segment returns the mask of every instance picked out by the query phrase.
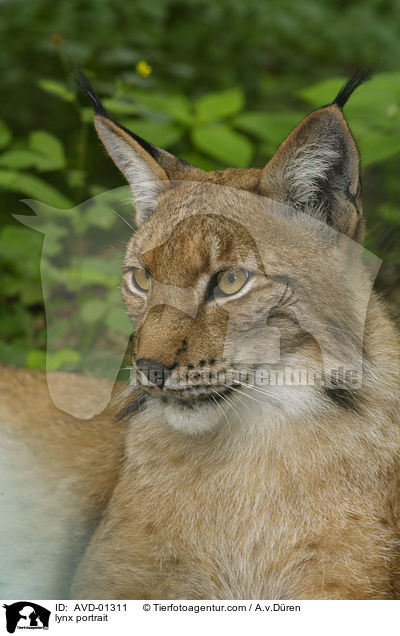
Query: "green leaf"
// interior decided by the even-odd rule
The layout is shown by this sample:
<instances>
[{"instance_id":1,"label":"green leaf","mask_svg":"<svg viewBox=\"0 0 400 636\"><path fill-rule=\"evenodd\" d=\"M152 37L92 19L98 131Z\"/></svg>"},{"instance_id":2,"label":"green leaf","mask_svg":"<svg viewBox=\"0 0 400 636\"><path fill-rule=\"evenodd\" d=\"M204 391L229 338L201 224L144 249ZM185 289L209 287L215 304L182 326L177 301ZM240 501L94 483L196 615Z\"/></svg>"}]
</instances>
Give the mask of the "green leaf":
<instances>
[{"instance_id":1,"label":"green leaf","mask_svg":"<svg viewBox=\"0 0 400 636\"><path fill-rule=\"evenodd\" d=\"M31 133L29 139L29 147L38 154L38 159L36 166L41 170L58 170L64 168L66 163L66 160L63 146L59 139L52 134L46 131L37 130Z\"/></svg>"},{"instance_id":2,"label":"green leaf","mask_svg":"<svg viewBox=\"0 0 400 636\"><path fill-rule=\"evenodd\" d=\"M85 218L90 225L98 227L105 229L110 228L116 221L116 216L110 206L104 205L100 202L95 202L88 207Z\"/></svg>"},{"instance_id":3,"label":"green leaf","mask_svg":"<svg viewBox=\"0 0 400 636\"><path fill-rule=\"evenodd\" d=\"M36 284L28 283L25 280L24 283L21 287L19 296L21 304L28 307L39 303L43 303L43 298L42 289L40 281Z\"/></svg>"},{"instance_id":4,"label":"green leaf","mask_svg":"<svg viewBox=\"0 0 400 636\"><path fill-rule=\"evenodd\" d=\"M25 350L19 345L5 343L0 341L0 360L5 363L9 364L13 364L21 367L25 366L26 356L26 348Z\"/></svg>"},{"instance_id":5,"label":"green leaf","mask_svg":"<svg viewBox=\"0 0 400 636\"><path fill-rule=\"evenodd\" d=\"M80 112L80 116L82 120L82 122L87 123L92 123L93 121L93 109L89 107L81 107Z\"/></svg>"},{"instance_id":6,"label":"green leaf","mask_svg":"<svg viewBox=\"0 0 400 636\"><path fill-rule=\"evenodd\" d=\"M64 100L64 101L71 102L75 100L75 94L66 88L62 83L55 81L51 79L43 79L38 82L39 87L48 92Z\"/></svg>"},{"instance_id":7,"label":"green leaf","mask_svg":"<svg viewBox=\"0 0 400 636\"><path fill-rule=\"evenodd\" d=\"M194 150L191 152L186 152L180 153L180 157L188 162L192 165L207 171L211 171L217 169L216 161Z\"/></svg>"},{"instance_id":8,"label":"green leaf","mask_svg":"<svg viewBox=\"0 0 400 636\"><path fill-rule=\"evenodd\" d=\"M56 208L69 208L73 207L72 202L54 187L38 177L25 173L8 170L0 170L0 185L6 189L16 192L20 194L29 196Z\"/></svg>"},{"instance_id":9,"label":"green leaf","mask_svg":"<svg viewBox=\"0 0 400 636\"><path fill-rule=\"evenodd\" d=\"M366 136L358 139L358 144L360 151L362 167L385 160L394 155L400 152L400 137L371 132Z\"/></svg>"},{"instance_id":10,"label":"green leaf","mask_svg":"<svg viewBox=\"0 0 400 636\"><path fill-rule=\"evenodd\" d=\"M386 222L392 226L396 226L396 228L400 227L400 208L390 205L381 205L378 209L378 213L379 219Z\"/></svg>"},{"instance_id":11,"label":"green leaf","mask_svg":"<svg viewBox=\"0 0 400 636\"><path fill-rule=\"evenodd\" d=\"M74 265L79 266L86 268L112 276L120 276L120 265L118 255L116 258L119 264L116 264L110 260L99 257L93 256L89 256L82 258L80 257L73 260Z\"/></svg>"},{"instance_id":12,"label":"green leaf","mask_svg":"<svg viewBox=\"0 0 400 636\"><path fill-rule=\"evenodd\" d=\"M30 350L26 357L25 363L27 368L31 369L35 369L46 370L46 352L41 350Z\"/></svg>"},{"instance_id":13,"label":"green leaf","mask_svg":"<svg viewBox=\"0 0 400 636\"><path fill-rule=\"evenodd\" d=\"M52 263L47 258L43 257L41 263L42 278L49 284L62 284L70 291L81 291L84 287L94 285L102 286L108 289L117 288L119 281L119 274L112 275L105 273L100 268L81 265L76 264L71 267L66 267L62 268L54 267Z\"/></svg>"},{"instance_id":14,"label":"green leaf","mask_svg":"<svg viewBox=\"0 0 400 636\"><path fill-rule=\"evenodd\" d=\"M24 332L25 325L21 325L20 321L16 321L17 312L10 311L11 307L7 307L6 303L2 303L2 307L0 307L0 328L3 334L7 334L7 339L9 343L14 338L18 338L23 330ZM22 312L19 309L19 318L22 318L21 315ZM2 284L4 279L2 276Z\"/></svg>"},{"instance_id":15,"label":"green leaf","mask_svg":"<svg viewBox=\"0 0 400 636\"><path fill-rule=\"evenodd\" d=\"M200 121L205 122L213 121L233 115L240 111L243 107L244 103L244 97L243 92L239 89L232 89L230 90L208 94L198 99L195 106L197 115Z\"/></svg>"},{"instance_id":16,"label":"green leaf","mask_svg":"<svg viewBox=\"0 0 400 636\"><path fill-rule=\"evenodd\" d=\"M126 314L121 301L121 307L114 307L106 314L105 319L105 323L110 330L128 336L132 333L132 325Z\"/></svg>"},{"instance_id":17,"label":"green leaf","mask_svg":"<svg viewBox=\"0 0 400 636\"><path fill-rule=\"evenodd\" d=\"M123 123L126 127L156 146L166 148L172 145L181 139L183 132L181 128L176 125L170 123L151 120L143 120L142 119L125 121Z\"/></svg>"},{"instance_id":18,"label":"green leaf","mask_svg":"<svg viewBox=\"0 0 400 636\"><path fill-rule=\"evenodd\" d=\"M234 125L242 130L255 136L263 140L269 141L274 145L279 145L291 131L302 119L303 115L297 112L258 112L246 112L239 115L233 122Z\"/></svg>"},{"instance_id":19,"label":"green leaf","mask_svg":"<svg viewBox=\"0 0 400 636\"><path fill-rule=\"evenodd\" d=\"M2 293L3 297L18 296L18 300L17 302L26 307L43 302L40 279L35 281L29 278L26 270L21 267L17 275L9 276L3 274L2 279ZM7 318L12 322L16 319L11 315ZM11 328L7 327L6 333L10 334L12 332ZM5 321L2 318L2 324Z\"/></svg>"},{"instance_id":20,"label":"green leaf","mask_svg":"<svg viewBox=\"0 0 400 636\"><path fill-rule=\"evenodd\" d=\"M104 193L108 190L102 185L97 184L93 184L88 186L89 192L92 197L95 197Z\"/></svg>"},{"instance_id":21,"label":"green leaf","mask_svg":"<svg viewBox=\"0 0 400 636\"><path fill-rule=\"evenodd\" d=\"M85 301L82 305L80 309L80 315L83 321L87 323L94 323L101 319L105 312L106 308L104 301L97 299L90 299Z\"/></svg>"},{"instance_id":22,"label":"green leaf","mask_svg":"<svg viewBox=\"0 0 400 636\"><path fill-rule=\"evenodd\" d=\"M62 252L62 243L61 239L66 236L69 232L66 228L57 224L53 222L49 221L50 222L43 222L40 227L41 232L43 232L45 236L44 248L47 257L51 256L55 256Z\"/></svg>"},{"instance_id":23,"label":"green leaf","mask_svg":"<svg viewBox=\"0 0 400 636\"><path fill-rule=\"evenodd\" d=\"M70 169L66 174L66 178L69 186L72 188L78 188L82 187L85 183L86 177L86 171L78 169Z\"/></svg>"},{"instance_id":24,"label":"green leaf","mask_svg":"<svg viewBox=\"0 0 400 636\"><path fill-rule=\"evenodd\" d=\"M195 128L192 132L192 138L193 142L198 149L230 166L241 168L245 168L249 165L253 152L253 147L250 141L245 137L223 124L217 124Z\"/></svg>"},{"instance_id":25,"label":"green leaf","mask_svg":"<svg viewBox=\"0 0 400 636\"><path fill-rule=\"evenodd\" d=\"M22 150L10 150L3 153L0 157L0 165L12 169L23 169L32 167L36 167L38 161L40 162L41 157L36 153L29 150L20 149Z\"/></svg>"},{"instance_id":26,"label":"green leaf","mask_svg":"<svg viewBox=\"0 0 400 636\"><path fill-rule=\"evenodd\" d=\"M114 113L117 115L132 115L137 113L138 109L137 105L130 101L119 99L108 98L103 101L105 107L110 113Z\"/></svg>"},{"instance_id":27,"label":"green leaf","mask_svg":"<svg viewBox=\"0 0 400 636\"><path fill-rule=\"evenodd\" d=\"M131 93L133 97L138 103L139 107L143 112L166 115L169 119L184 124L189 124L192 119L192 112L189 100L183 95L162 95L140 91L135 91Z\"/></svg>"},{"instance_id":28,"label":"green leaf","mask_svg":"<svg viewBox=\"0 0 400 636\"><path fill-rule=\"evenodd\" d=\"M6 225L0 230L0 250L1 258L6 260L11 263L20 261L25 267L27 259L32 259L37 262L40 258L43 241L42 236L38 233L22 226Z\"/></svg>"},{"instance_id":29,"label":"green leaf","mask_svg":"<svg viewBox=\"0 0 400 636\"><path fill-rule=\"evenodd\" d=\"M60 141L53 135L44 131L36 131L30 134L29 143L29 149L12 149L3 153L0 157L0 166L18 170L34 167L40 170L45 170L49 171L62 169L65 165L65 156L63 147Z\"/></svg>"},{"instance_id":30,"label":"green leaf","mask_svg":"<svg viewBox=\"0 0 400 636\"><path fill-rule=\"evenodd\" d=\"M79 352L69 348L64 348L52 353L47 351L47 369L50 371L54 371L62 369L67 370L73 369L81 360L81 355Z\"/></svg>"},{"instance_id":31,"label":"green leaf","mask_svg":"<svg viewBox=\"0 0 400 636\"><path fill-rule=\"evenodd\" d=\"M0 148L3 148L7 146L11 140L12 136L12 134L10 130L4 122L0 120Z\"/></svg>"}]
</instances>

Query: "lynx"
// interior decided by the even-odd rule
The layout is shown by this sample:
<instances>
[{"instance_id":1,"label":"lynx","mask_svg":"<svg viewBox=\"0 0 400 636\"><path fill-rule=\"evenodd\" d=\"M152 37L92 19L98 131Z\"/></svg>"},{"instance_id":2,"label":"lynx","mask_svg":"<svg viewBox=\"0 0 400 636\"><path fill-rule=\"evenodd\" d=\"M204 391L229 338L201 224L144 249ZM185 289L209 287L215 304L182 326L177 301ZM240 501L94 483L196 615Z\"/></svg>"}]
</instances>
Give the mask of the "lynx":
<instances>
[{"instance_id":1,"label":"lynx","mask_svg":"<svg viewBox=\"0 0 400 636\"><path fill-rule=\"evenodd\" d=\"M106 149L131 186L135 204L137 229L127 245L121 287L127 311L134 325L131 382L103 415L86 424L66 417L49 404L43 376L5 368L0 377L4 395L1 417L8 459L7 490L24 491L28 510L16 515L41 560L43 586L23 588L52 598L68 593L73 598L104 599L400 599L399 416L399 339L382 302L371 289L373 275L364 259L359 154L342 109L353 90L368 77L361 72L348 81L333 102L311 113L294 129L263 169L205 172L156 147L113 121L84 75L78 80L95 107L95 127ZM84 399L95 399L96 383L84 388ZM64 376L60 381L82 385L83 379ZM32 563L27 549L25 563Z\"/></svg>"}]
</instances>

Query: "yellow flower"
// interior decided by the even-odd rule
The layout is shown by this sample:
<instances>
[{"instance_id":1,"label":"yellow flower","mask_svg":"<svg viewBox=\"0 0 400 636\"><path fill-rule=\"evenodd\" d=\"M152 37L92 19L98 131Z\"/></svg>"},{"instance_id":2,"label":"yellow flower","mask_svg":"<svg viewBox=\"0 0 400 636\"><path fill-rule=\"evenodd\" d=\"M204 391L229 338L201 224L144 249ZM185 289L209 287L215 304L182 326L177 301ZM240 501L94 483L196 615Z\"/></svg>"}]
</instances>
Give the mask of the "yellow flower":
<instances>
[{"instance_id":1,"label":"yellow flower","mask_svg":"<svg viewBox=\"0 0 400 636\"><path fill-rule=\"evenodd\" d=\"M144 60L140 60L136 65L136 72L143 77L148 77L152 72L152 67Z\"/></svg>"},{"instance_id":2,"label":"yellow flower","mask_svg":"<svg viewBox=\"0 0 400 636\"><path fill-rule=\"evenodd\" d=\"M57 46L62 45L64 42L64 38L62 34L58 33L52 33L49 39L50 39L51 43Z\"/></svg>"}]
</instances>

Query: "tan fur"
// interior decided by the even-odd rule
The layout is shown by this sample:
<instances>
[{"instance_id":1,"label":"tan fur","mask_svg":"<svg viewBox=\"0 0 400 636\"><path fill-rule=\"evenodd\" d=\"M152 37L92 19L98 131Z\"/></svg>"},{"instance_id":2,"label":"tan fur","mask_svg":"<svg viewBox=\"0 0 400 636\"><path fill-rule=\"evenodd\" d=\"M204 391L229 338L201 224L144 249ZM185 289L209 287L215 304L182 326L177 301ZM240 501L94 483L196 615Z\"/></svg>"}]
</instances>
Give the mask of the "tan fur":
<instances>
[{"instance_id":1,"label":"tan fur","mask_svg":"<svg viewBox=\"0 0 400 636\"><path fill-rule=\"evenodd\" d=\"M86 533L101 510L102 518L77 569L71 589L71 598L155 598L400 599L399 412L399 338L380 300L372 293L368 303L368 278L361 265L355 287L349 287L342 269L352 249L347 236L359 240L362 233L357 150L339 108L333 105L310 115L288 138L264 170L207 173L185 165L158 148L151 159L137 143L104 117L96 117L103 141L145 205L137 219L140 226L127 247L122 288L127 310L136 327L133 349L134 383L125 393L123 414L133 413L127 427L110 424L116 407L90 423L68 420L48 404L42 377L13 370L2 373L7 411L1 416L9 434L28 442L39 467L56 483L68 481L61 500L67 502L76 490ZM253 360L272 327L280 332L281 365L318 370L328 361L333 367L350 355L355 359L362 343L362 386L343 395L313 386L273 386L261 395L245 384L231 395L224 384L217 387L221 400L214 405L208 385L191 379L182 387L177 382L179 372L230 371L243 353ZM245 290L236 297L208 301L204 296L213 274L235 264L254 272ZM171 369L164 388L145 386L137 361L151 360ZM153 173L154 184L146 190L124 164L129 155ZM132 288L132 267L144 267L153 281L148 296ZM340 149L346 160L330 176L329 206L319 195ZM280 300L290 286L296 309ZM21 398L21 386L25 381L32 389ZM318 155L314 168L310 167L313 151ZM161 166L154 169L154 155Z\"/></svg>"},{"instance_id":2,"label":"tan fur","mask_svg":"<svg viewBox=\"0 0 400 636\"><path fill-rule=\"evenodd\" d=\"M67 595L71 577L80 555L109 498L118 475L123 449L125 425L115 421L115 404L94 420L80 421L57 409L50 398L45 374L0 365L0 484L2 511L0 522L0 570L1 574L0 593L3 598L63 598ZM57 373L51 375L82 403L96 398L95 379L64 373Z\"/></svg>"}]
</instances>

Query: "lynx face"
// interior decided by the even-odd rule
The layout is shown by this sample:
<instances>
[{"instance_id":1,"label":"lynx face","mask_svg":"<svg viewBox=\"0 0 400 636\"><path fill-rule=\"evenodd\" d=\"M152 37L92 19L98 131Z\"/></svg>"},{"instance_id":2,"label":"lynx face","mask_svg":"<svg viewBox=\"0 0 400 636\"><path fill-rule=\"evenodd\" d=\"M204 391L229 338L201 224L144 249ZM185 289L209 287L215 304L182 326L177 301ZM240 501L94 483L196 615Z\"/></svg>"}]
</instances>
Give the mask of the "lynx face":
<instances>
[{"instance_id":1,"label":"lynx face","mask_svg":"<svg viewBox=\"0 0 400 636\"><path fill-rule=\"evenodd\" d=\"M325 360L333 369L346 364L352 354L357 365L358 324L343 276L343 258L350 250L349 240L314 220L306 226L310 218L293 218L293 210L264 197L225 186L205 183L178 183L172 191L161 196L157 209L132 238L126 253L122 289L127 311L135 326L134 361L137 380L150 397L160 401L170 424L191 432L209 430L233 411L245 419L249 408L263 409L286 415L301 411L308 413L330 407L329 390L304 381L305 374L323 370ZM290 384L289 370L300 385ZM318 239L314 234L318 225Z\"/></svg>"},{"instance_id":2,"label":"lynx face","mask_svg":"<svg viewBox=\"0 0 400 636\"><path fill-rule=\"evenodd\" d=\"M133 362L136 379L149 399L161 408L171 426L189 433L207 432L233 416L245 419L249 409L287 416L296 412L312 413L333 408L357 408L355 387L362 369L362 330L371 284L362 262L359 242L362 232L359 179L359 159L357 149L341 110L343 90L333 104L313 112L292 132L263 170L230 170L206 173L155 147L114 123L92 91L90 95L96 106L95 126L106 148L131 185L135 200L138 230L128 243L121 286L127 311L135 327ZM321 374L341 369L355 374L330 375L321 382ZM285 373L292 370L291 381Z\"/></svg>"}]
</instances>

